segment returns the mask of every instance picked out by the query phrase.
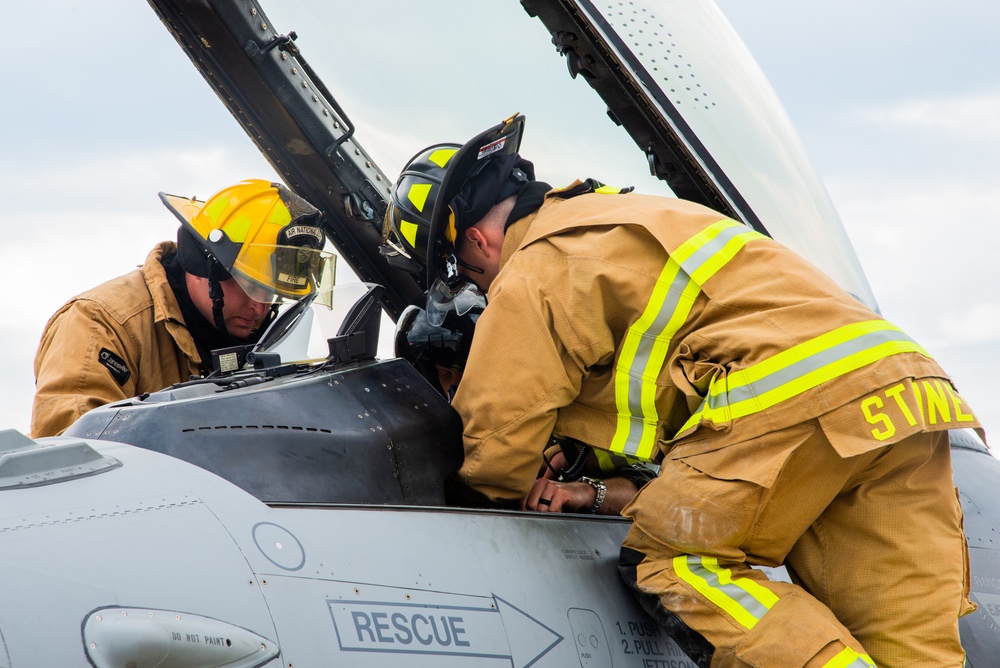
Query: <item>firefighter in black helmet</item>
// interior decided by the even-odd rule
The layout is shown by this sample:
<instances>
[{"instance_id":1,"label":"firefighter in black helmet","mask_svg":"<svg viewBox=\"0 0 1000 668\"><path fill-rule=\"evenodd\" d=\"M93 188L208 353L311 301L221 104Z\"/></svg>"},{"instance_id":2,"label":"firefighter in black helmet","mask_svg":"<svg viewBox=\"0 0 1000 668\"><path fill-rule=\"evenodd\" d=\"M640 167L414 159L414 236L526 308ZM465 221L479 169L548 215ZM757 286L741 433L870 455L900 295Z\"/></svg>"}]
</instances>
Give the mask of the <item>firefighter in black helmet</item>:
<instances>
[{"instance_id":1,"label":"firefighter in black helmet","mask_svg":"<svg viewBox=\"0 0 1000 668\"><path fill-rule=\"evenodd\" d=\"M385 219L384 237L394 232L402 251L423 266L428 290L427 311L430 322L440 325L449 309L462 315L483 303L485 291L472 280L460 273L456 245L460 233L475 223L499 201L520 193L535 185L533 164L517 155L524 123L524 115L513 115L499 124L481 133L464 145L438 144L427 148L411 158L395 185ZM466 264L462 268L469 275L482 274L482 268Z\"/></svg>"},{"instance_id":2,"label":"firefighter in black helmet","mask_svg":"<svg viewBox=\"0 0 1000 668\"><path fill-rule=\"evenodd\" d=\"M464 282L477 284L489 296L453 406L462 418L465 460L456 477L469 489L469 500L500 504L522 498L531 509L543 510L551 499L533 495L540 457L554 432L607 452L658 462L661 470L622 511L632 522L621 553L620 571L639 599L698 665L837 666L912 665L961 666L964 661L957 617L976 609L968 594L967 548L951 474L948 429L982 427L945 372L915 340L864 305L796 253L742 223L691 201L621 192L587 180L557 190L505 192L510 177L491 156L508 126L503 122L458 150L441 178L440 191L420 212L430 223L424 254L432 293L459 295ZM785 563L797 583L774 582L752 567ZM415 193L405 178L398 185L400 200ZM406 216L396 216L396 228L405 233Z\"/></svg>"}]
</instances>

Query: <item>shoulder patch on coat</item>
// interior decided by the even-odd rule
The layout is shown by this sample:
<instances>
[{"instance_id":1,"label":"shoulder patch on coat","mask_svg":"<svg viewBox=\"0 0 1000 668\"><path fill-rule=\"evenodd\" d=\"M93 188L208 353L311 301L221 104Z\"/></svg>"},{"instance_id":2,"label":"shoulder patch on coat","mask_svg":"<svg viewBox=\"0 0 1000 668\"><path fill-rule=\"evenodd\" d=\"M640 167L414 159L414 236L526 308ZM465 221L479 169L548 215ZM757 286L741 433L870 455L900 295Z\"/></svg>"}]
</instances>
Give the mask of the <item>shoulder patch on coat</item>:
<instances>
[{"instance_id":1,"label":"shoulder patch on coat","mask_svg":"<svg viewBox=\"0 0 1000 668\"><path fill-rule=\"evenodd\" d=\"M123 359L113 352L105 348L101 348L99 355L99 362L106 367L121 387L129 380L131 373Z\"/></svg>"}]
</instances>

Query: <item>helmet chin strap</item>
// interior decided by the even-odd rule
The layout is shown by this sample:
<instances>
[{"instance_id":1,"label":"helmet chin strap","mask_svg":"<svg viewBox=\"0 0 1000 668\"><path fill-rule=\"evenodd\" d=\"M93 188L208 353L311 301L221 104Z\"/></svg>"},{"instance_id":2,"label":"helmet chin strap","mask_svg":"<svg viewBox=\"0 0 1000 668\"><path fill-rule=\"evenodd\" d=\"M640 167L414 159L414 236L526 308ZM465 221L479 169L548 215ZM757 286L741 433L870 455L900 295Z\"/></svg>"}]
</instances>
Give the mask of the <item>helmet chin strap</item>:
<instances>
[{"instance_id":1,"label":"helmet chin strap","mask_svg":"<svg viewBox=\"0 0 1000 668\"><path fill-rule=\"evenodd\" d=\"M279 303L272 303L267 314L265 318L259 327L257 331L266 330L268 326L272 323L277 316L279 308Z\"/></svg>"},{"instance_id":2,"label":"helmet chin strap","mask_svg":"<svg viewBox=\"0 0 1000 668\"><path fill-rule=\"evenodd\" d=\"M212 301L212 310L215 328L222 333L229 336L223 315L224 301L224 294L219 277L221 267L215 260L210 260L209 279L209 296Z\"/></svg>"},{"instance_id":3,"label":"helmet chin strap","mask_svg":"<svg viewBox=\"0 0 1000 668\"><path fill-rule=\"evenodd\" d=\"M215 330L233 339L239 340L229 332L224 319L223 310L225 305L224 298L224 292L221 284L223 280L228 280L230 277L214 259L210 259L209 274L208 280L209 296L212 301L212 312ZM266 328L277 316L279 305L275 303L270 306L268 312L256 331Z\"/></svg>"},{"instance_id":4,"label":"helmet chin strap","mask_svg":"<svg viewBox=\"0 0 1000 668\"><path fill-rule=\"evenodd\" d=\"M465 261L456 255L455 256L457 265L469 271L480 274L484 274L485 270L477 266L471 264Z\"/></svg>"},{"instance_id":5,"label":"helmet chin strap","mask_svg":"<svg viewBox=\"0 0 1000 668\"><path fill-rule=\"evenodd\" d=\"M222 288L220 283L214 277L209 279L209 295L212 300L212 311L214 320L214 324L217 330L228 335L223 314L224 301Z\"/></svg>"},{"instance_id":6,"label":"helmet chin strap","mask_svg":"<svg viewBox=\"0 0 1000 668\"><path fill-rule=\"evenodd\" d=\"M212 310L215 329L231 338L235 338L228 332L223 315L224 301L224 293L220 282L214 271L211 271L209 279L209 296L212 301ZM276 303L271 305L267 314L259 326L256 331L266 328L275 318L280 306Z\"/></svg>"}]
</instances>

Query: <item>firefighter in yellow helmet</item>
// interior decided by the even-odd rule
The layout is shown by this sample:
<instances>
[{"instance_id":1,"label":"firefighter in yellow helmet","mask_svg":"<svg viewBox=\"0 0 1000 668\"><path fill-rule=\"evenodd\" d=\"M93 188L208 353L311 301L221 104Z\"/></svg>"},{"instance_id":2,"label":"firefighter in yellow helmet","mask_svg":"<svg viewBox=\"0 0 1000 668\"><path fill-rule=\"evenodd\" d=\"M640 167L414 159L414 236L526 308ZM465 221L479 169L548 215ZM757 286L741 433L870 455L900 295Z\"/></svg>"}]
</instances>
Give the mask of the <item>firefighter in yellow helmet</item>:
<instances>
[{"instance_id":1,"label":"firefighter in yellow helmet","mask_svg":"<svg viewBox=\"0 0 1000 668\"><path fill-rule=\"evenodd\" d=\"M835 667L962 666L957 617L970 611L965 537L950 468L948 429L981 426L940 366L915 341L855 299L794 252L738 222L692 202L621 192L590 180L557 190L534 181L519 185L517 152L523 116L490 128L451 153L431 184L408 165L396 185L388 221L403 248L426 265L431 296L427 311L464 308L447 300L477 289L488 296L453 404L463 419L465 460L452 493L465 503L517 504L545 512L544 498L531 496L543 450L554 433L604 450L660 462L661 471L622 512L633 521L621 553L620 571L643 605L699 666ZM770 581L756 566L787 565L795 583Z\"/></svg>"},{"instance_id":2,"label":"firefighter in yellow helmet","mask_svg":"<svg viewBox=\"0 0 1000 668\"><path fill-rule=\"evenodd\" d=\"M326 238L320 226L320 211L281 185L262 180L247 180L222 189L205 201L160 194L161 200L181 222L176 242L162 241L150 253L141 268L74 297L54 314L44 329L35 360L36 391L32 415L32 436L58 435L86 411L106 403L149 392L213 371L211 350L255 343L273 316L275 303L331 290L335 257L322 249Z\"/></svg>"}]
</instances>

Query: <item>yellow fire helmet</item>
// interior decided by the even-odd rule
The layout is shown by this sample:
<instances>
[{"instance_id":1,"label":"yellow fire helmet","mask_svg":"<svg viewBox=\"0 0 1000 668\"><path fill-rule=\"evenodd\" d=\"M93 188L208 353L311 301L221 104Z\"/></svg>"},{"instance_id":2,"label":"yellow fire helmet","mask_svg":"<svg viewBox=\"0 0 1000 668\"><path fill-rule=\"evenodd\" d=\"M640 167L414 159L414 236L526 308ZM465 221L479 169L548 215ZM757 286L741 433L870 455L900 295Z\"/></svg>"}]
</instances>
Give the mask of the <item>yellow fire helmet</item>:
<instances>
[{"instance_id":1,"label":"yellow fire helmet","mask_svg":"<svg viewBox=\"0 0 1000 668\"><path fill-rule=\"evenodd\" d=\"M327 292L333 288L336 256L324 250L325 234L319 225L321 212L281 184L255 179L223 188L205 201L159 193L160 198L198 243L210 267L214 264L236 279L249 297L260 302L271 303L280 299L297 300L316 292Z\"/></svg>"}]
</instances>

